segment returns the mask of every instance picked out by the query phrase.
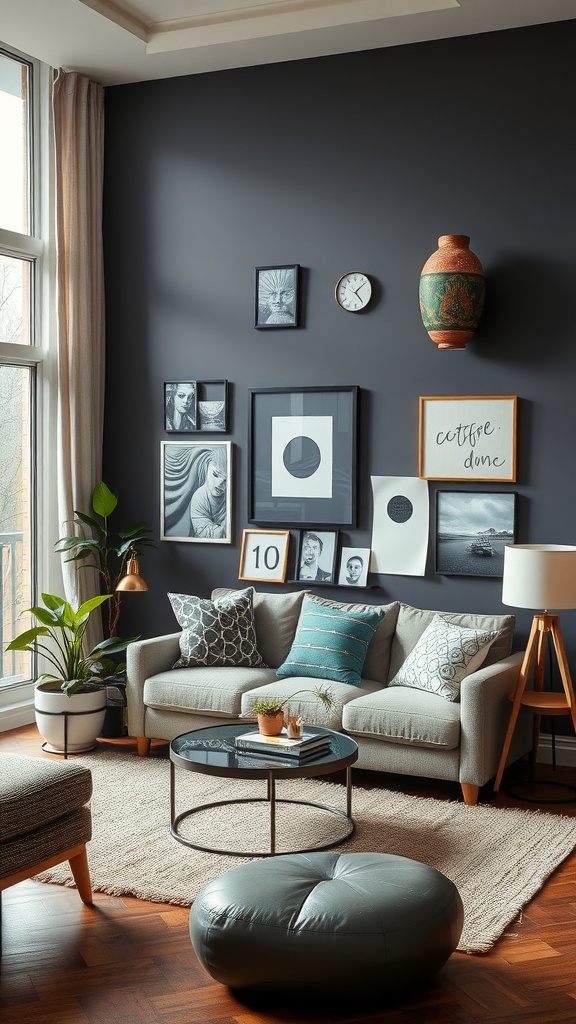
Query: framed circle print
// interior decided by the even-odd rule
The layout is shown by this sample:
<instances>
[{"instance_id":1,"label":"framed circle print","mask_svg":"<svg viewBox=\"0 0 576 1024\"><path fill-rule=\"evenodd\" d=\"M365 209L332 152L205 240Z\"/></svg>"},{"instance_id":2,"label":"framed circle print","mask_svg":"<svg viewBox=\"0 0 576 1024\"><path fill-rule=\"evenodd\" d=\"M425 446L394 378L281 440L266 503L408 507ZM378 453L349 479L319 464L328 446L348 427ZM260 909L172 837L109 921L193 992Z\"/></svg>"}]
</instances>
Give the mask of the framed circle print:
<instances>
[{"instance_id":1,"label":"framed circle print","mask_svg":"<svg viewBox=\"0 0 576 1024\"><path fill-rule=\"evenodd\" d=\"M359 387L355 386L335 387L276 388L252 389L250 393L249 450L249 522L261 524L281 524L304 528L323 525L331 527L356 525L357 412Z\"/></svg>"}]
</instances>

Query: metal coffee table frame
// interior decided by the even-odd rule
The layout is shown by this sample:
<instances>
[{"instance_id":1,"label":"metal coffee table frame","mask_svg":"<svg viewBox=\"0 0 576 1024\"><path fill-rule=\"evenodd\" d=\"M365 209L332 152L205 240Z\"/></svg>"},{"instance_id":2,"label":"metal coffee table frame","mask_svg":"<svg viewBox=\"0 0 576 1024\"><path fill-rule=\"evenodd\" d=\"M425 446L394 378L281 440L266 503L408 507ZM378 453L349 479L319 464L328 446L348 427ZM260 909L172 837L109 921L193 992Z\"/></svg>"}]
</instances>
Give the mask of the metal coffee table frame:
<instances>
[{"instance_id":1,"label":"metal coffee table frame","mask_svg":"<svg viewBox=\"0 0 576 1024\"><path fill-rule=\"evenodd\" d=\"M180 754L174 745L183 742L201 742L206 737L210 748L214 751L214 741L219 743L219 751L227 751L231 761L235 761L236 749L234 743L234 736L246 730L246 725L218 726L192 731L176 738L170 745L170 831L172 836L185 846L205 852L242 857L268 857L276 855L276 809L278 803L311 807L345 820L347 824L346 832L328 843L298 846L290 850L282 850L282 854L328 849L341 843L353 833L355 824L352 814L352 784L351 767L358 757L358 748L353 738L325 729L312 729L318 733L331 735L331 754L303 765L287 766L283 764L271 765L272 758L260 767L241 768L234 765L209 764ZM180 823L203 811L228 805L254 804L265 803L269 805L269 849L258 851L233 850L200 844L184 837L179 830ZM261 779L266 781L266 797L226 799L201 804L176 814L176 766L199 773L228 778ZM341 771L346 771L346 810L319 802L276 797L276 779L312 778ZM332 747L345 747L345 752L340 753Z\"/></svg>"}]
</instances>

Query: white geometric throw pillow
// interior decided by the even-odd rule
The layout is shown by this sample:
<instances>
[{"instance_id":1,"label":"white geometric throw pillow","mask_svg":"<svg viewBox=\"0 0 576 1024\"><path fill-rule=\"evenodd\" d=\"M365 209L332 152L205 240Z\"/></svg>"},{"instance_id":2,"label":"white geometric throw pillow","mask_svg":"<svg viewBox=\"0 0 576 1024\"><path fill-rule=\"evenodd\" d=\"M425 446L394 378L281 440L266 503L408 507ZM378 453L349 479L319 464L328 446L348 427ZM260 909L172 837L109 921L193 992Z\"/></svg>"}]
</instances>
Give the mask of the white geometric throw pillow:
<instances>
[{"instance_id":1,"label":"white geometric throw pillow","mask_svg":"<svg viewBox=\"0 0 576 1024\"><path fill-rule=\"evenodd\" d=\"M258 649L253 612L253 587L240 591L235 591L213 601L188 595L168 593L168 596L177 620L182 629L179 639L181 655L173 667L177 668L201 665L210 666L266 667Z\"/></svg>"},{"instance_id":2,"label":"white geometric throw pillow","mask_svg":"<svg viewBox=\"0 0 576 1024\"><path fill-rule=\"evenodd\" d=\"M438 614L426 629L400 669L390 682L388 686L405 686L435 693L451 701L459 700L460 684L465 677L478 669L484 661L491 646L500 634L500 630L489 631L458 626Z\"/></svg>"}]
</instances>

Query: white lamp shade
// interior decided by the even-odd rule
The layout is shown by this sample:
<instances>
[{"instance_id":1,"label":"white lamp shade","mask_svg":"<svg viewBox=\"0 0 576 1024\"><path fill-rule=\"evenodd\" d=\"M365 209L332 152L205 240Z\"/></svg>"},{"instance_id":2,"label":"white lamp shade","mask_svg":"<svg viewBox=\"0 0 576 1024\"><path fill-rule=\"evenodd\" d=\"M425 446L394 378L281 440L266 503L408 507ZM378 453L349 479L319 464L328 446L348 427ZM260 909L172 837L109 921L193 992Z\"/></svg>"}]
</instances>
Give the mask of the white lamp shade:
<instances>
[{"instance_id":1,"label":"white lamp shade","mask_svg":"<svg viewBox=\"0 0 576 1024\"><path fill-rule=\"evenodd\" d=\"M529 544L525 545L506 545L504 551L502 603L517 607L543 610L576 608L576 546L564 545Z\"/></svg>"}]
</instances>

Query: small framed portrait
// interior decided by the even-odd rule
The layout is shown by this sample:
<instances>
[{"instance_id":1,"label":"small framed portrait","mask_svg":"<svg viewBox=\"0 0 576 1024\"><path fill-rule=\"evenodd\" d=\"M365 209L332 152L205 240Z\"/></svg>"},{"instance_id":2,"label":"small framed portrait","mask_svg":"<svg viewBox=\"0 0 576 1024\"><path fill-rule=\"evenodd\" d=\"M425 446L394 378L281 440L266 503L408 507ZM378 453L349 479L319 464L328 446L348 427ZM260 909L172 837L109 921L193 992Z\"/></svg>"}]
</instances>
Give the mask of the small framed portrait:
<instances>
[{"instance_id":1,"label":"small framed portrait","mask_svg":"<svg viewBox=\"0 0 576 1024\"><path fill-rule=\"evenodd\" d=\"M169 432L192 432L198 430L198 418L197 403L198 389L196 381L185 381L179 382L172 381L164 383L165 425L165 430Z\"/></svg>"},{"instance_id":2,"label":"small framed portrait","mask_svg":"<svg viewBox=\"0 0 576 1024\"><path fill-rule=\"evenodd\" d=\"M338 584L346 586L366 587L370 556L370 548L342 547L340 558Z\"/></svg>"},{"instance_id":3,"label":"small framed portrait","mask_svg":"<svg viewBox=\"0 0 576 1024\"><path fill-rule=\"evenodd\" d=\"M255 328L262 329L294 328L298 326L299 300L299 264L294 265L259 267L255 267Z\"/></svg>"},{"instance_id":4,"label":"small framed portrait","mask_svg":"<svg viewBox=\"0 0 576 1024\"><path fill-rule=\"evenodd\" d=\"M299 532L299 540L295 576L298 581L308 581L318 583L334 583L335 575L338 531L320 531L304 530Z\"/></svg>"},{"instance_id":5,"label":"small framed portrait","mask_svg":"<svg viewBox=\"0 0 576 1024\"><path fill-rule=\"evenodd\" d=\"M160 540L228 544L232 543L231 512L231 495L232 443L228 441L181 441L161 441L161 481Z\"/></svg>"},{"instance_id":6,"label":"small framed portrait","mask_svg":"<svg viewBox=\"0 0 576 1024\"><path fill-rule=\"evenodd\" d=\"M270 583L285 583L290 537L290 532L286 530L269 530L247 529L243 531L239 571L239 579L263 581Z\"/></svg>"},{"instance_id":7,"label":"small framed portrait","mask_svg":"<svg viewBox=\"0 0 576 1024\"><path fill-rule=\"evenodd\" d=\"M506 545L516 543L516 493L497 491L449 491L439 490L436 494L436 573L442 575L454 575L503 577L504 549Z\"/></svg>"}]
</instances>

